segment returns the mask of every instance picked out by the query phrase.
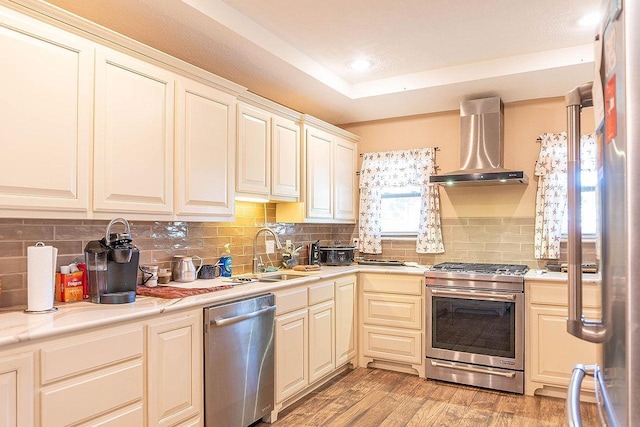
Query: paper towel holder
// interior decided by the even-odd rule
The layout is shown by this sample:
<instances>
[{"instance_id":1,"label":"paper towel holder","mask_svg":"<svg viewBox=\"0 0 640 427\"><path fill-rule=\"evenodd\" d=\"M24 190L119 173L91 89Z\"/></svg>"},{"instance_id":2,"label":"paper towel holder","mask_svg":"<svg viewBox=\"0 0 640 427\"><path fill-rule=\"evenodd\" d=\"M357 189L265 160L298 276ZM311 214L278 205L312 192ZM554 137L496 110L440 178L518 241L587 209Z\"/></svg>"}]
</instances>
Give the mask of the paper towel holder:
<instances>
[{"instance_id":1,"label":"paper towel holder","mask_svg":"<svg viewBox=\"0 0 640 427\"><path fill-rule=\"evenodd\" d=\"M57 312L58 310L58 308L54 306L54 307L44 310L30 310L26 309L24 311L23 309L24 313L33 314L43 314Z\"/></svg>"},{"instance_id":2,"label":"paper towel holder","mask_svg":"<svg viewBox=\"0 0 640 427\"><path fill-rule=\"evenodd\" d=\"M30 310L26 309L25 308L24 313L33 314L44 314L56 312L59 311L57 307L54 306L50 308L43 310ZM37 242L34 246L38 247L42 247L47 246L42 242Z\"/></svg>"}]
</instances>

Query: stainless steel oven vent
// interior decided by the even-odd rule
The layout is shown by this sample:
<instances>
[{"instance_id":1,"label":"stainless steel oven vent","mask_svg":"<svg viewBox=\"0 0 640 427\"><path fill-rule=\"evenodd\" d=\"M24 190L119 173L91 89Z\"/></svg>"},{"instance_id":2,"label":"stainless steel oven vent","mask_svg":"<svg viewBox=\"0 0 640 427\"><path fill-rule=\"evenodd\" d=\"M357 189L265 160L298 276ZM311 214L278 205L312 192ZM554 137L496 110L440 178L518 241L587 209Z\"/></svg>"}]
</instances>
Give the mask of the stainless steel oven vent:
<instances>
[{"instance_id":1,"label":"stainless steel oven vent","mask_svg":"<svg viewBox=\"0 0 640 427\"><path fill-rule=\"evenodd\" d=\"M431 177L431 182L443 185L474 185L483 184L488 185L511 184L519 183L526 184L528 179L524 171L516 171L503 168L503 103L499 97L492 97L461 102L460 111L460 169L439 175Z\"/></svg>"}]
</instances>

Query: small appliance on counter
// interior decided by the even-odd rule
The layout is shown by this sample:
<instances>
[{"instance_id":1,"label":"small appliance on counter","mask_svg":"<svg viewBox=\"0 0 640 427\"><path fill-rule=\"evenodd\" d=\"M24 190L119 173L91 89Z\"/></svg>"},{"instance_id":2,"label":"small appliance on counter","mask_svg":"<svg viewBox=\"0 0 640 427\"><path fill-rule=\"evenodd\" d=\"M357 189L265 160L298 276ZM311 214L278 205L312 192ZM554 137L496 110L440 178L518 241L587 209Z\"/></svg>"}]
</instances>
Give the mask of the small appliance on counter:
<instances>
[{"instance_id":1,"label":"small appliance on counter","mask_svg":"<svg viewBox=\"0 0 640 427\"><path fill-rule=\"evenodd\" d=\"M315 241L317 242L311 243L309 245L309 250L308 248L309 255L309 259L308 264L311 265L319 265L320 263L320 253L319 246L320 248L319 240Z\"/></svg>"},{"instance_id":2,"label":"small appliance on counter","mask_svg":"<svg viewBox=\"0 0 640 427\"><path fill-rule=\"evenodd\" d=\"M320 263L324 265L337 266L343 266L352 264L354 262L355 250L355 246L335 244L328 246L319 246L320 259Z\"/></svg>"},{"instance_id":3,"label":"small appliance on counter","mask_svg":"<svg viewBox=\"0 0 640 427\"><path fill-rule=\"evenodd\" d=\"M132 242L129 223L124 218L115 218L108 224L105 237L101 240L89 241L84 250L88 277L89 297L91 302L95 303L110 304L129 303L135 301L139 263L139 250ZM124 233L111 233L111 227L117 223L122 223L125 229Z\"/></svg>"},{"instance_id":4,"label":"small appliance on counter","mask_svg":"<svg viewBox=\"0 0 640 427\"><path fill-rule=\"evenodd\" d=\"M194 255L190 256L176 255L172 262L172 268L173 280L177 282L192 282L196 280L203 264L203 260L201 257ZM194 267L193 258L197 258L199 261L198 267Z\"/></svg>"}]
</instances>

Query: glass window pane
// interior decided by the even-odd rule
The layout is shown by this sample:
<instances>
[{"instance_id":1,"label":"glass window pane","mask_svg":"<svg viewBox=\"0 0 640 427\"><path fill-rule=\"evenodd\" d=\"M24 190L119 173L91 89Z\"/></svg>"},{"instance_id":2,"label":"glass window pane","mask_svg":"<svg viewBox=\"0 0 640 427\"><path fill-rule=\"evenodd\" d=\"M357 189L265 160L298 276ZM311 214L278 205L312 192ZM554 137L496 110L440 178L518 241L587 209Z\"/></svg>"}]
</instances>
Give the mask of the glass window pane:
<instances>
[{"instance_id":1,"label":"glass window pane","mask_svg":"<svg viewBox=\"0 0 640 427\"><path fill-rule=\"evenodd\" d=\"M414 187L392 188L384 189L381 204L381 228L382 234L417 234L419 222L421 198L420 193L420 188L416 186Z\"/></svg>"}]
</instances>

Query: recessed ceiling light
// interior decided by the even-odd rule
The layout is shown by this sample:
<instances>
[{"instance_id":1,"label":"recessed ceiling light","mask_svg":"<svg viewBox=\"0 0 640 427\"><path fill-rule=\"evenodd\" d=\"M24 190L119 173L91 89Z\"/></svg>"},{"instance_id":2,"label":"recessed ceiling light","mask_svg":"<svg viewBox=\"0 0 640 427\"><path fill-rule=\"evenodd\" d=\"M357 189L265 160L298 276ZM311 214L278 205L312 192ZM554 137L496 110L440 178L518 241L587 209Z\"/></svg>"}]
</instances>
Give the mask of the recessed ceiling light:
<instances>
[{"instance_id":1,"label":"recessed ceiling light","mask_svg":"<svg viewBox=\"0 0 640 427\"><path fill-rule=\"evenodd\" d=\"M601 18L601 14L597 12L593 12L585 15L578 21L579 25L583 27L594 27L600 22Z\"/></svg>"},{"instance_id":2,"label":"recessed ceiling light","mask_svg":"<svg viewBox=\"0 0 640 427\"><path fill-rule=\"evenodd\" d=\"M365 71L371 68L372 64L371 60L365 59L357 59L350 63L350 68L351 68L356 71Z\"/></svg>"}]
</instances>

